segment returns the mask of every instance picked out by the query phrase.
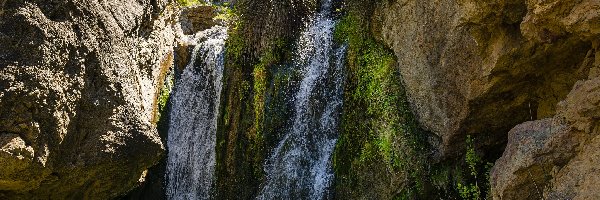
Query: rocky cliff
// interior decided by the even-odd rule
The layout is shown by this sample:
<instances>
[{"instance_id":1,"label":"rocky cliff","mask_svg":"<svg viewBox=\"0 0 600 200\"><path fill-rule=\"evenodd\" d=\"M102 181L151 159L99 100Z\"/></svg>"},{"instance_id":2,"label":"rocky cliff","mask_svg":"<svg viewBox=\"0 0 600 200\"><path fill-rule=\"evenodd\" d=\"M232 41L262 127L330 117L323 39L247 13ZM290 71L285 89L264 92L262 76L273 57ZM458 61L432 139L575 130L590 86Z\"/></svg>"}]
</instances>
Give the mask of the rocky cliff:
<instances>
[{"instance_id":1,"label":"rocky cliff","mask_svg":"<svg viewBox=\"0 0 600 200\"><path fill-rule=\"evenodd\" d=\"M410 198L424 198L458 196L465 198L486 194L487 186L486 169L501 156L493 170L491 186L493 197L498 199L571 198L593 199L596 188L590 184L593 180L584 176L594 176L594 160L579 161L584 156L594 157L593 137L598 131L597 126L598 116L593 83L597 68L597 55L599 42L600 8L597 1L502 1L453 1L380 1L356 0L346 2L346 23L341 23L341 29L350 31L349 74L357 73L357 79L345 82L360 88L364 77L359 71L353 72L353 65L366 70L379 64L368 61L372 58L386 62L384 57L368 53L377 49L377 45L370 45L369 37L393 51L395 63L399 76L391 79L401 83L411 110L424 132L414 128L402 128L406 134L390 134L381 129L391 117L389 112L371 112L371 108L398 109L373 102L383 101L368 95L393 97L386 76L378 76L376 71L368 72L371 76L380 77L382 82L371 81L389 93L362 94L354 90L345 91L354 95L344 103L353 105L350 112L343 114L352 120L345 128L350 128L347 133L342 132L336 159L337 188L341 196L360 198L376 196L383 198L402 197L415 192L425 196ZM388 158L386 143L391 140L392 152L403 152ZM376 125L357 125L352 122L376 120ZM400 114L405 126L412 114ZM555 119L527 123L514 127L522 122L547 118ZM366 108L367 114L359 114L354 107ZM382 156L369 157L371 151L379 152ZM474 192L464 186L470 184L478 189ZM419 147L415 148L402 142L407 140ZM414 164L394 166L395 162ZM561 128L547 130L553 124ZM387 120L376 119L383 115Z\"/></svg>"},{"instance_id":2,"label":"rocky cliff","mask_svg":"<svg viewBox=\"0 0 600 200\"><path fill-rule=\"evenodd\" d=\"M540 199L599 199L600 127L600 2L592 0L346 0L333 2L334 18L338 21L334 35L336 46L347 45L343 106L336 149L332 159L335 176L331 196L341 199ZM204 6L180 10L167 0L116 0L95 2L79 0L28 1L0 0L0 160L0 198L27 199L35 197L47 199L108 199L122 196L146 179L146 185L127 198L161 198L164 164L156 165L163 156L165 135L157 132L159 102L163 107L169 97L160 97L166 72L172 65L183 68L189 60L191 47L176 39L180 34L189 35L217 24L214 7ZM298 74L291 65L296 41L320 2L313 0L231 0L225 13L229 26L223 82L217 129L215 198L220 199L254 199L265 181L264 163L268 154L282 137L281 131L287 127L293 114L289 91L297 88Z\"/></svg>"},{"instance_id":3,"label":"rocky cliff","mask_svg":"<svg viewBox=\"0 0 600 200\"><path fill-rule=\"evenodd\" d=\"M101 199L114 198L127 192L144 179L145 170L156 163L165 149L155 127L156 98L166 69L171 66L172 59L171 54L174 35L170 27L170 17L174 11L167 1L77 1L22 1L2 0L0 4L0 88L0 198L83 199Z\"/></svg>"},{"instance_id":4,"label":"rocky cliff","mask_svg":"<svg viewBox=\"0 0 600 200\"><path fill-rule=\"evenodd\" d=\"M493 199L529 199L533 198L560 199L578 197L582 199L594 199L597 187L590 184L595 171L594 158L595 153L593 139L598 132L598 103L595 97L599 38L600 16L600 4L596 1L521 1L517 0L483 1L385 1L380 3L371 19L373 23L373 35L392 48L398 60L398 65L411 107L423 127L437 135L438 139L432 143L439 153L430 163L460 161L467 151L467 135L473 136L478 155L492 162L504 151L502 158L496 162L492 175ZM549 119L522 124L509 131L516 125L527 121L545 118Z\"/></svg>"},{"instance_id":5,"label":"rocky cliff","mask_svg":"<svg viewBox=\"0 0 600 200\"><path fill-rule=\"evenodd\" d=\"M492 177L491 182L494 199L596 199L600 198L598 191L598 165L600 156L599 152L599 121L598 123L600 96L600 80L597 74L590 74L589 79L578 81L565 100L560 102L557 107L557 114L551 118L522 123L513 128L508 134L508 145L502 157L497 161L491 173Z\"/></svg>"},{"instance_id":6,"label":"rocky cliff","mask_svg":"<svg viewBox=\"0 0 600 200\"><path fill-rule=\"evenodd\" d=\"M548 2L526 1L400 1L381 4L374 20L380 23L376 31L380 38L393 49L396 54L410 101L425 128L438 134L441 140L441 149L444 157L460 151L466 134L479 135L486 140L481 143L490 147L506 141L506 132L517 124L530 119L540 119L553 116L556 112L556 104L565 98L577 80L585 79L591 66L589 59L593 59L595 50L592 45L597 39L598 13L597 2L555 1Z\"/></svg>"}]
</instances>

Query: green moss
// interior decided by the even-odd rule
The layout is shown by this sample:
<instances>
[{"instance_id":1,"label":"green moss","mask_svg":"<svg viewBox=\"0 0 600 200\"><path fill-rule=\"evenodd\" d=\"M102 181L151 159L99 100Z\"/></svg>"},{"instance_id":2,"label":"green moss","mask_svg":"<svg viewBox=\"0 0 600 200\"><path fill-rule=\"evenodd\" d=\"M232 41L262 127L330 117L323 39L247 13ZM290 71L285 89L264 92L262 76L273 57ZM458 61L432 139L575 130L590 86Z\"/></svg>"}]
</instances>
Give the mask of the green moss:
<instances>
[{"instance_id":1,"label":"green moss","mask_svg":"<svg viewBox=\"0 0 600 200\"><path fill-rule=\"evenodd\" d=\"M217 11L217 15L212 19L215 20L220 20L231 23L235 23L237 18L237 16L235 12L233 12L233 10L228 3L224 3L223 5L212 5L215 10Z\"/></svg>"},{"instance_id":2,"label":"green moss","mask_svg":"<svg viewBox=\"0 0 600 200\"><path fill-rule=\"evenodd\" d=\"M191 6L200 4L202 5L206 3L204 1L196 0L177 0L177 3L181 6Z\"/></svg>"},{"instance_id":3,"label":"green moss","mask_svg":"<svg viewBox=\"0 0 600 200\"><path fill-rule=\"evenodd\" d=\"M162 120L163 116L166 112L167 103L170 97L171 91L174 84L174 80L172 64L173 60L173 55L169 54L160 64L160 70L158 78L158 82L155 93L156 97L154 100L152 110L153 108L153 114L152 123L157 124Z\"/></svg>"},{"instance_id":4,"label":"green moss","mask_svg":"<svg viewBox=\"0 0 600 200\"><path fill-rule=\"evenodd\" d=\"M261 64L256 65L253 71L254 84L253 89L254 95L253 99L255 119L254 126L258 135L260 134L262 126L262 121L264 118L264 101L266 89L267 81L267 75L266 68L265 64L261 63Z\"/></svg>"},{"instance_id":5,"label":"green moss","mask_svg":"<svg viewBox=\"0 0 600 200\"><path fill-rule=\"evenodd\" d=\"M437 190L444 191L448 190L448 185L450 185L450 170L449 166L446 166L442 165L435 168L431 171L430 179L432 184Z\"/></svg>"},{"instance_id":6,"label":"green moss","mask_svg":"<svg viewBox=\"0 0 600 200\"><path fill-rule=\"evenodd\" d=\"M226 42L226 62L224 70L224 83L222 101L217 134L217 199L247 199L253 197L257 191L264 177L263 163L267 155L265 138L275 130L279 130L273 126L279 125L282 120L266 114L267 107L272 105L267 103L267 98L279 99L271 86L274 82L273 69L284 60L288 59L290 54L289 41L281 38L274 38L265 45L260 47L252 42L253 37L248 36L256 30L250 29L254 22L241 17L244 8L234 7L233 10L225 10L216 18L228 19L229 27L228 32L229 36Z\"/></svg>"},{"instance_id":7,"label":"green moss","mask_svg":"<svg viewBox=\"0 0 600 200\"><path fill-rule=\"evenodd\" d=\"M400 74L396 65L395 57L391 51L376 41L369 33L367 20L350 11L338 24L334 33L335 42L347 42L349 46L348 53L348 78L346 82L344 108L341 127L341 133L334 157L334 167L337 177L342 177L342 181L336 182L336 187L340 193L351 193L361 188L352 188L357 185L367 185L371 182L382 181L363 175L370 166L391 170L381 174L382 177L397 176L406 176L392 178L409 180L402 184L392 184L379 188L375 188L371 191L360 191L368 193L386 193L380 195L402 199L416 196L424 192L424 181L426 177L426 154L427 144L424 132L419 128L418 124L410 110L402 87Z\"/></svg>"},{"instance_id":8,"label":"green moss","mask_svg":"<svg viewBox=\"0 0 600 200\"><path fill-rule=\"evenodd\" d=\"M229 36L226 43L226 53L228 61L233 62L239 62L242 60L244 51L247 47L245 41L243 37L239 36L239 34L235 34L236 28L230 28L230 35ZM237 64L235 64L236 67L241 67ZM232 31L233 33L232 35L231 33Z\"/></svg>"}]
</instances>

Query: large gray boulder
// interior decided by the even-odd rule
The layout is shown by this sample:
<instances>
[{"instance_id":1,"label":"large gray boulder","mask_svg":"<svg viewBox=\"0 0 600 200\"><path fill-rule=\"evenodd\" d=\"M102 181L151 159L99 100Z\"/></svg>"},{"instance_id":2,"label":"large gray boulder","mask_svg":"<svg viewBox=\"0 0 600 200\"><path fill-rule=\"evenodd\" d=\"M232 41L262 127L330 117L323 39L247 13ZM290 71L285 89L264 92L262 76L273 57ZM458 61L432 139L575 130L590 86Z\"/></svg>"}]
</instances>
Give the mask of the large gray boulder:
<instances>
[{"instance_id":1,"label":"large gray boulder","mask_svg":"<svg viewBox=\"0 0 600 200\"><path fill-rule=\"evenodd\" d=\"M132 189L142 177L144 170L157 162L164 150L155 127L156 96L165 71L171 66L174 35L171 27L174 10L166 0L141 0L137 1L121 0L98 1L76 0L0 0L0 199L13 198L74 199L104 199L117 197Z\"/></svg>"}]
</instances>

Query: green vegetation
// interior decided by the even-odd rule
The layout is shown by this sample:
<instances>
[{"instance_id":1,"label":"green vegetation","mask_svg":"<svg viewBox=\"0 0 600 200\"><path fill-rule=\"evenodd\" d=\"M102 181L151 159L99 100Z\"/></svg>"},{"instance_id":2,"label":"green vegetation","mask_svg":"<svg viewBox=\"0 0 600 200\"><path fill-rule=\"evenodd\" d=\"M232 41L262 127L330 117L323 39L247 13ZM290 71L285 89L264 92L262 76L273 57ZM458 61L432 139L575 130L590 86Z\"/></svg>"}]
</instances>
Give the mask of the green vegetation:
<instances>
[{"instance_id":1,"label":"green vegetation","mask_svg":"<svg viewBox=\"0 0 600 200\"><path fill-rule=\"evenodd\" d=\"M492 163L486 163L485 166L482 166L483 160L479 157L475 151L473 144L474 142L472 137L468 134L466 141L467 145L466 149L465 160L468 166L469 170L469 175L472 176L473 181L465 183L457 183L457 189L459 193L461 198L471 200L477 200L482 199L482 188L490 188L489 181L489 174L490 170L493 165ZM485 179L484 184L480 184L480 183L482 177L477 177L480 173L482 167L485 172Z\"/></svg>"},{"instance_id":2,"label":"green vegetation","mask_svg":"<svg viewBox=\"0 0 600 200\"><path fill-rule=\"evenodd\" d=\"M205 2L204 1L196 0L177 0L177 3L182 6L191 6L199 4L205 4Z\"/></svg>"},{"instance_id":3,"label":"green vegetation","mask_svg":"<svg viewBox=\"0 0 600 200\"><path fill-rule=\"evenodd\" d=\"M372 184L384 181L367 175L366 170L377 168L384 170L381 178L396 180L404 180L379 188L374 188L370 191L360 191L364 193L386 193L377 195L391 196L397 199L414 198L424 193L425 188L423 180L427 179L426 174L427 144L424 131L419 128L418 124L409 108L401 82L401 78L392 52L379 43L371 36L367 20L359 15L350 12L337 25L334 37L337 43L347 42L349 46L347 67L348 79L346 83L344 104L345 108L342 115L342 128L334 157L334 166L336 177L342 177L336 184L336 188L344 193L352 193L358 186Z\"/></svg>"},{"instance_id":4,"label":"green vegetation","mask_svg":"<svg viewBox=\"0 0 600 200\"><path fill-rule=\"evenodd\" d=\"M163 113L166 107L168 101L170 97L171 91L174 84L174 78L172 75L168 75L165 79L166 79L163 87L161 87L160 93L158 99L158 110L159 116L160 118L160 114Z\"/></svg>"},{"instance_id":5,"label":"green vegetation","mask_svg":"<svg viewBox=\"0 0 600 200\"><path fill-rule=\"evenodd\" d=\"M275 74L274 72L283 61L288 59L291 54L290 40L277 37L269 38L268 45L260 46L253 42L255 38L249 35L256 31L252 28L257 22L248 15L242 18L244 12L248 12L246 7L239 8L237 3L232 9L228 5L218 6L219 13L214 19L223 20L229 24L228 37L226 45L223 94L217 136L217 199L245 199L253 197L264 177L264 170L263 165L267 152L265 147L273 132L280 129L284 122L285 114L281 114L283 105L274 105L282 102L268 103L267 98L277 102L281 99L277 90L279 87L272 87L275 82L288 80L284 74ZM268 109L272 109L274 113L266 113Z\"/></svg>"},{"instance_id":6,"label":"green vegetation","mask_svg":"<svg viewBox=\"0 0 600 200\"><path fill-rule=\"evenodd\" d=\"M162 120L162 116L166 111L166 106L168 101L170 97L171 91L174 84L173 69L171 64L173 61L173 55L169 54L160 64L160 69L158 79L158 83L155 90L155 98L152 106L153 112L153 117L151 121L152 123L157 124Z\"/></svg>"},{"instance_id":7,"label":"green vegetation","mask_svg":"<svg viewBox=\"0 0 600 200\"><path fill-rule=\"evenodd\" d=\"M227 22L234 23L236 18L236 15L231 8L229 4L230 3L225 3L221 5L213 5L213 6L217 11L217 15L212 19L217 20L221 20Z\"/></svg>"}]
</instances>

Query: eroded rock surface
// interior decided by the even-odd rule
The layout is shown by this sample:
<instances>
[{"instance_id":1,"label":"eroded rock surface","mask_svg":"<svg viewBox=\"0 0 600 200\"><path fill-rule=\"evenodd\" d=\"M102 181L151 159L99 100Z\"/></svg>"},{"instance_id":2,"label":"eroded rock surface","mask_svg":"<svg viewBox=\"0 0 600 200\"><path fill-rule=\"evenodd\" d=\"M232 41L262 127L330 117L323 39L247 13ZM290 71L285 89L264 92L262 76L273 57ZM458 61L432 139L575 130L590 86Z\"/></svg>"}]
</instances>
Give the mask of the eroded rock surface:
<instances>
[{"instance_id":1,"label":"eroded rock surface","mask_svg":"<svg viewBox=\"0 0 600 200\"><path fill-rule=\"evenodd\" d=\"M217 24L213 19L217 14L215 9L211 6L195 6L191 7L183 8L180 13L179 24L180 22L183 33L187 35L191 35L203 30L207 29Z\"/></svg>"},{"instance_id":2,"label":"eroded rock surface","mask_svg":"<svg viewBox=\"0 0 600 200\"><path fill-rule=\"evenodd\" d=\"M164 149L153 123L159 80L166 67L172 65L164 60L172 49L174 35L171 31L169 18L172 12L167 1L129 1L125 0L103 1L8 1L0 1L0 128L0 198L48 198L53 199L78 198L106 199L121 195L134 187L144 170L157 162Z\"/></svg>"},{"instance_id":3,"label":"eroded rock surface","mask_svg":"<svg viewBox=\"0 0 600 200\"><path fill-rule=\"evenodd\" d=\"M401 0L382 2L375 11L372 30L374 35L395 51L408 99L422 126L438 136L438 141L430 141L441 152L432 162L462 162L465 149L465 139L468 134L475 137L475 147L482 156L495 159L501 154L508 139L506 150L494 169L492 187L494 199L533 199L543 197L547 199L596 199L599 188L592 182L597 181L598 145L598 115L597 82L599 58L597 49L600 42L600 2L593 0L580 0L576 1L560 0L541 1L535 0L457 0L424 1Z\"/></svg>"},{"instance_id":4,"label":"eroded rock surface","mask_svg":"<svg viewBox=\"0 0 600 200\"><path fill-rule=\"evenodd\" d=\"M597 1L568 1L564 0L542 1L503 0L497 1L473 1L469 0L453 1L418 1L407 0L381 3L373 20L380 25L375 27L375 33L395 51L409 99L422 125L439 136L441 141L440 150L443 159L453 157L464 151L464 140L468 133L478 138L477 146L489 149L500 149L506 140L506 133L515 125L525 121L550 117L556 113L556 104L566 96L577 80L585 79L590 66L586 60L593 59L593 41L598 41L599 10Z\"/></svg>"},{"instance_id":5,"label":"eroded rock surface","mask_svg":"<svg viewBox=\"0 0 600 200\"><path fill-rule=\"evenodd\" d=\"M492 173L493 198L498 199L531 199L535 198L554 199L596 199L600 198L598 181L600 176L600 130L600 77L595 77L588 80L578 82L565 100L560 103L558 113L555 117L542 120L527 122L516 126L509 134L508 144L503 156L497 161Z\"/></svg>"}]
</instances>

